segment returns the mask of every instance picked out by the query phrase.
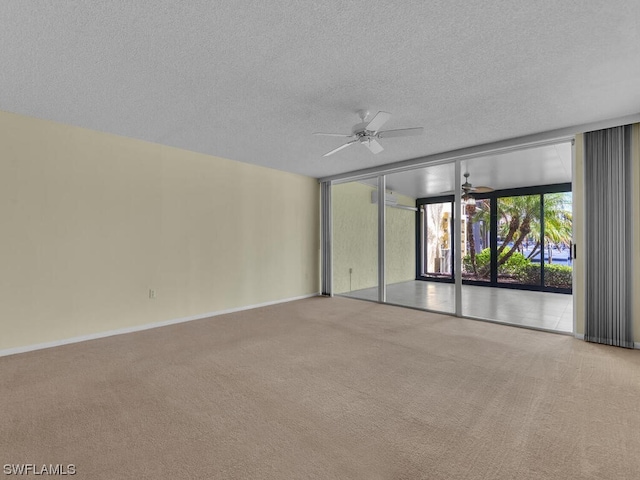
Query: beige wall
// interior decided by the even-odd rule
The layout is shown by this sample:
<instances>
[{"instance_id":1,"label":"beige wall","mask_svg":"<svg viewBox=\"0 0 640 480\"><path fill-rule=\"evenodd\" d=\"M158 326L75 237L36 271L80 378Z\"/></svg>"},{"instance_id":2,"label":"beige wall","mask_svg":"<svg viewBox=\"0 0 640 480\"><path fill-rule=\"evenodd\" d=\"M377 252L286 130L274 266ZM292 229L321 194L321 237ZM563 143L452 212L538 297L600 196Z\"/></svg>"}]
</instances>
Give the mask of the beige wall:
<instances>
[{"instance_id":1,"label":"beige wall","mask_svg":"<svg viewBox=\"0 0 640 480\"><path fill-rule=\"evenodd\" d=\"M371 192L376 189L368 185L356 182L335 185L332 187L333 247L333 288L335 293L344 293L349 291L372 287L378 285L377 270L377 204L371 203ZM394 283L415 279L415 212L391 207L387 207L386 212L386 269L387 283ZM399 204L415 206L415 199L400 195L396 195ZM349 268L353 269L350 282Z\"/></svg>"},{"instance_id":2,"label":"beige wall","mask_svg":"<svg viewBox=\"0 0 640 480\"><path fill-rule=\"evenodd\" d=\"M0 218L2 222L0 257L0 350L31 345L317 293L319 286L319 186L314 179L191 152L16 115L0 112ZM149 300L149 289L155 290L157 297Z\"/></svg>"}]
</instances>

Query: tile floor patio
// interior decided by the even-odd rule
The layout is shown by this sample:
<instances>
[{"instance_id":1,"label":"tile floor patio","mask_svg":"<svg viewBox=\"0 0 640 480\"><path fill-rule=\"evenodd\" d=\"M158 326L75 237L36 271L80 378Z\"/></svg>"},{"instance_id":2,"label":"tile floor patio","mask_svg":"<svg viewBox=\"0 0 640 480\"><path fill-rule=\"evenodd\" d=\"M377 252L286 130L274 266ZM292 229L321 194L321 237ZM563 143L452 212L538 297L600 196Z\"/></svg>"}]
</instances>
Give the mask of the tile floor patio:
<instances>
[{"instance_id":1,"label":"tile floor patio","mask_svg":"<svg viewBox=\"0 0 640 480\"><path fill-rule=\"evenodd\" d=\"M568 333L573 332L573 295L522 290L466 285L462 285L462 312L463 316L540 329ZM455 288L454 284L422 281L410 281L387 285L387 303L453 314L455 310ZM377 287L340 294L349 297L377 301Z\"/></svg>"}]
</instances>

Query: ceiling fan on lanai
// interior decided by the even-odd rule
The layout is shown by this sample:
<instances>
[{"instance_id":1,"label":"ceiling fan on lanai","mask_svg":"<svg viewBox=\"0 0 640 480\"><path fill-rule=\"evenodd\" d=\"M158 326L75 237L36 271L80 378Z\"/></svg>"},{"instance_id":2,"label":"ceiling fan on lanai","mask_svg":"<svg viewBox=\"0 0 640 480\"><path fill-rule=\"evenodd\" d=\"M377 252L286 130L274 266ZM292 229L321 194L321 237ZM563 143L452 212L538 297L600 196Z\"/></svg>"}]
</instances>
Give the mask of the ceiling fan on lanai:
<instances>
[{"instance_id":1,"label":"ceiling fan on lanai","mask_svg":"<svg viewBox=\"0 0 640 480\"><path fill-rule=\"evenodd\" d=\"M485 186L473 186L469 181L470 176L469 172L464 172L465 182L461 185L462 195L462 200L465 201L469 200L473 198L473 194L480 193L487 193L495 191L493 188ZM454 191L441 192L442 195L450 195L454 193Z\"/></svg>"},{"instance_id":2,"label":"ceiling fan on lanai","mask_svg":"<svg viewBox=\"0 0 640 480\"><path fill-rule=\"evenodd\" d=\"M362 121L354 126L351 134L329 133L316 132L312 135L333 136L353 139L346 143L324 154L324 157L331 155L353 144L360 143L369 149L372 153L377 154L384 150L378 139L420 135L423 133L423 127L419 127L390 130L379 130L388 121L391 116L389 112L379 111L371 120L366 121L369 112L365 110L361 110L357 112Z\"/></svg>"},{"instance_id":3,"label":"ceiling fan on lanai","mask_svg":"<svg viewBox=\"0 0 640 480\"><path fill-rule=\"evenodd\" d=\"M472 194L477 193L487 193L495 191L493 188L485 186L479 186L475 187L469 182L469 178L470 174L467 172L464 173L465 181L461 186L462 192L463 193L462 198L465 201L472 198Z\"/></svg>"}]
</instances>

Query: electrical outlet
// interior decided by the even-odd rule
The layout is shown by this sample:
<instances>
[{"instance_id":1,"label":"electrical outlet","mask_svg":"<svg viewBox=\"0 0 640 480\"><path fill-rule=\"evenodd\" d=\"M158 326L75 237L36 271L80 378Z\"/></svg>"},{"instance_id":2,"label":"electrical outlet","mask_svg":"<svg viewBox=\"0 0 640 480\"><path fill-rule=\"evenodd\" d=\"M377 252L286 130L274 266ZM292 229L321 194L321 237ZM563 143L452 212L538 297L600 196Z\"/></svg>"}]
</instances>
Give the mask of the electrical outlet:
<instances>
[{"instance_id":1,"label":"electrical outlet","mask_svg":"<svg viewBox=\"0 0 640 480\"><path fill-rule=\"evenodd\" d=\"M156 291L152 289L150 289L149 292L149 298L151 299L155 299L156 297Z\"/></svg>"},{"instance_id":2,"label":"electrical outlet","mask_svg":"<svg viewBox=\"0 0 640 480\"><path fill-rule=\"evenodd\" d=\"M353 270L352 268L349 268L349 274L352 274Z\"/></svg>"}]
</instances>

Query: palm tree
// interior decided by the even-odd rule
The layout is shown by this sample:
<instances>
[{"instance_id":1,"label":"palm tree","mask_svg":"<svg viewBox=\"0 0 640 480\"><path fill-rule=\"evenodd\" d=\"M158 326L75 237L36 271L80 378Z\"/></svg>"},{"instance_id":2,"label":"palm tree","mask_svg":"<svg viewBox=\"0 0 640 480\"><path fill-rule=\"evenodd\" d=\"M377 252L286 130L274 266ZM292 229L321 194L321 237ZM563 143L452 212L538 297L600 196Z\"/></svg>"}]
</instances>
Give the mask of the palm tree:
<instances>
[{"instance_id":1,"label":"palm tree","mask_svg":"<svg viewBox=\"0 0 640 480\"><path fill-rule=\"evenodd\" d=\"M539 253L541 247L540 194L499 198L498 209L498 237L503 240L497 250L498 260L498 267L505 264L514 253L523 250L522 246L525 241L531 241L535 242L534 248L527 258L531 258ZM572 224L572 217L568 207L570 203L570 193L551 193L544 196L544 239L548 246L551 243L569 245L571 240ZM490 264L478 269L475 259L475 248L472 230L473 223L480 221L489 222L489 213L486 208L482 208L474 202L471 208L467 206L468 222L468 237L471 260L473 271L482 277L488 277L490 270ZM550 264L552 255L548 255Z\"/></svg>"},{"instance_id":2,"label":"palm tree","mask_svg":"<svg viewBox=\"0 0 640 480\"><path fill-rule=\"evenodd\" d=\"M547 262L552 264L552 245L562 245L569 247L572 235L572 215L569 209L571 202L571 192L564 192L562 193L555 193L545 194L544 199L544 241L548 248ZM531 228L531 235L536 239L536 243L527 257L529 259L533 258L540 253L542 247L540 239L541 238L540 229L541 224L538 215Z\"/></svg>"},{"instance_id":3,"label":"palm tree","mask_svg":"<svg viewBox=\"0 0 640 480\"><path fill-rule=\"evenodd\" d=\"M565 193L545 194L544 201L544 220L545 242L550 247L552 243L556 245L563 245L568 248L570 246L572 237L572 214L568 207L570 206L571 202L570 194ZM549 247L548 263L552 263L552 249Z\"/></svg>"},{"instance_id":4,"label":"palm tree","mask_svg":"<svg viewBox=\"0 0 640 480\"><path fill-rule=\"evenodd\" d=\"M539 225L540 215L540 195L529 195L525 196L504 197L499 199L498 208L498 212L500 219L498 223L498 234L504 239L498 250L498 266L503 265L517 251L521 250L522 243L527 240L539 241L539 231L537 236L534 236L532 229ZM512 243L512 247L503 254L507 246Z\"/></svg>"},{"instance_id":5,"label":"palm tree","mask_svg":"<svg viewBox=\"0 0 640 480\"><path fill-rule=\"evenodd\" d=\"M465 206L465 212L467 220L466 229L467 243L471 266L471 272L475 276L486 277L485 268L478 269L476 258L478 239L476 239L476 230L473 225L481 224L480 233L482 244L486 247L486 240L484 240L487 234L486 229L490 222L490 206L489 199L483 199L479 200L469 199Z\"/></svg>"}]
</instances>

